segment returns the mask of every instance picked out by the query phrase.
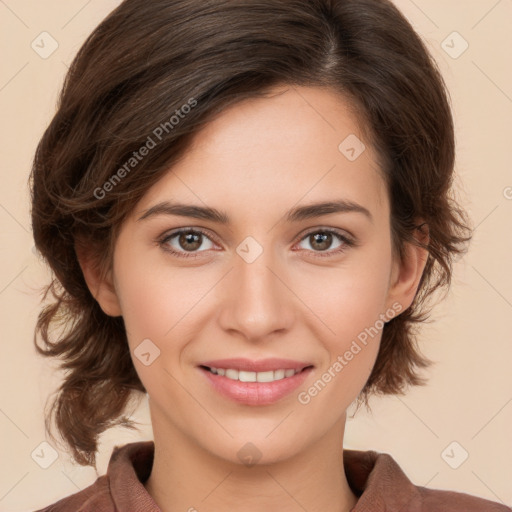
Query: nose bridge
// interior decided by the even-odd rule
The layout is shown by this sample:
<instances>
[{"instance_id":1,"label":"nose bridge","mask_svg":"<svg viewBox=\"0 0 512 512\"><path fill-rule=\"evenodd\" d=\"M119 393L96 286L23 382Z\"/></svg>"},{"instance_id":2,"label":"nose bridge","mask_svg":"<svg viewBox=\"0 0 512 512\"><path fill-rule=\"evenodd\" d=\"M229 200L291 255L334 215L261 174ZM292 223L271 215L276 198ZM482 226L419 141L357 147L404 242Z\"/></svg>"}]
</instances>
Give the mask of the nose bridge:
<instances>
[{"instance_id":1,"label":"nose bridge","mask_svg":"<svg viewBox=\"0 0 512 512\"><path fill-rule=\"evenodd\" d=\"M277 330L288 328L292 319L292 307L290 291L286 287L282 281L286 281L285 276L281 276L281 268L272 248L264 248L253 239L248 238L237 247L237 253L234 257L234 268L230 276L227 294L229 295L221 314L222 324L225 329L234 329L241 332L247 339L259 339Z\"/></svg>"}]
</instances>

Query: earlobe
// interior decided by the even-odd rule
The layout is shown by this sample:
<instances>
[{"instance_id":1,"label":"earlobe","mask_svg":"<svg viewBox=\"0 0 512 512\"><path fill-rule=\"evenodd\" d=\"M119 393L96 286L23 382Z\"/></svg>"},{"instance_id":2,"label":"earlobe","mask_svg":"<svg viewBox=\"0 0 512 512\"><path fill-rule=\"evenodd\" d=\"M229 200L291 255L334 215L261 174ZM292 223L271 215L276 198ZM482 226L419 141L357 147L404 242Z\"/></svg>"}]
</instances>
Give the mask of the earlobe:
<instances>
[{"instance_id":1,"label":"earlobe","mask_svg":"<svg viewBox=\"0 0 512 512\"><path fill-rule=\"evenodd\" d=\"M403 261L397 261L393 272L388 295L388 307L395 302L401 303L402 311L405 311L412 303L416 294L428 257L428 250L412 243L405 243ZM428 245L428 228L424 223L417 231L415 236L423 245Z\"/></svg>"},{"instance_id":2,"label":"earlobe","mask_svg":"<svg viewBox=\"0 0 512 512\"><path fill-rule=\"evenodd\" d=\"M85 249L83 245L75 243L75 252L89 290L98 303L105 314L114 317L121 316L122 314L120 305L115 288L111 270L103 276L99 266L95 261L89 249Z\"/></svg>"}]
</instances>

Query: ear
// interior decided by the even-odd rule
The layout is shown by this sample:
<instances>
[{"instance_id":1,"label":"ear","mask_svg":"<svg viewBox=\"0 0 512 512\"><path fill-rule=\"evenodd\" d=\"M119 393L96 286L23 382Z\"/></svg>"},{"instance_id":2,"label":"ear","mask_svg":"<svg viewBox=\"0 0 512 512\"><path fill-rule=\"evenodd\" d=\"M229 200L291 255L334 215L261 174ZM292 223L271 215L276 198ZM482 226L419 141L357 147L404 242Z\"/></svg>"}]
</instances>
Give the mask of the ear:
<instances>
[{"instance_id":1,"label":"ear","mask_svg":"<svg viewBox=\"0 0 512 512\"><path fill-rule=\"evenodd\" d=\"M390 280L390 285L388 290L387 305L389 307L394 303L398 302L402 307L402 311L405 311L412 303L416 294L428 257L428 250L410 243L405 243L403 261L399 261L398 256L394 262ZM428 227L423 221L419 221L419 227L415 230L414 237L427 246L429 240Z\"/></svg>"},{"instance_id":2,"label":"ear","mask_svg":"<svg viewBox=\"0 0 512 512\"><path fill-rule=\"evenodd\" d=\"M91 293L98 303L105 314L114 317L121 316L122 314L120 305L115 288L111 269L106 274L102 272L100 266L90 246L86 247L85 243L75 242L75 251L87 285Z\"/></svg>"}]
</instances>

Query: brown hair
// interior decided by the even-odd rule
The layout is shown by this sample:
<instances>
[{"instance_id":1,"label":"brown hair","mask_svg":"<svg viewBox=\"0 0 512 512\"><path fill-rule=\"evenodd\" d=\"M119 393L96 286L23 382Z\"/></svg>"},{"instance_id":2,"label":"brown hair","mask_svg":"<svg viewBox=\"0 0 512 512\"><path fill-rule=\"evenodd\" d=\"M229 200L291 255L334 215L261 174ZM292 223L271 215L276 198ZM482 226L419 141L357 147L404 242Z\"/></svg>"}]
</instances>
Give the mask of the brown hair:
<instances>
[{"instance_id":1,"label":"brown hair","mask_svg":"<svg viewBox=\"0 0 512 512\"><path fill-rule=\"evenodd\" d=\"M51 415L78 464L94 465L99 434L116 424L133 428L133 421L122 415L134 391L145 391L132 363L122 317L107 317L89 291L76 257L75 242L94 248L99 268L106 274L112 262L113 248L120 225L143 195L184 154L197 131L229 105L250 97L263 96L270 87L281 84L328 87L346 97L357 111L369 142L374 146L390 194L393 247L401 258L405 242L418 243L413 235L419 218L429 225L428 259L413 305L385 325L376 364L358 400L366 401L371 394L400 394L409 385L424 385L416 370L432 363L419 352L413 327L429 317L428 299L436 289L450 285L453 257L464 252L471 235L464 212L451 197L454 161L454 129L445 85L434 61L409 23L389 0L219 0L207 3L197 0L125 0L93 31L79 51L66 76L57 111L37 147L31 176L33 233L37 249L47 261L53 273L43 299L51 292L51 301L39 314L34 340L37 350L46 356L59 357L66 373L45 423L50 433ZM139 162L129 160L150 139L157 143ZM50 327L61 327L53 342L50 335ZM37 343L38 332L44 342L44 348Z\"/></svg>"}]
</instances>

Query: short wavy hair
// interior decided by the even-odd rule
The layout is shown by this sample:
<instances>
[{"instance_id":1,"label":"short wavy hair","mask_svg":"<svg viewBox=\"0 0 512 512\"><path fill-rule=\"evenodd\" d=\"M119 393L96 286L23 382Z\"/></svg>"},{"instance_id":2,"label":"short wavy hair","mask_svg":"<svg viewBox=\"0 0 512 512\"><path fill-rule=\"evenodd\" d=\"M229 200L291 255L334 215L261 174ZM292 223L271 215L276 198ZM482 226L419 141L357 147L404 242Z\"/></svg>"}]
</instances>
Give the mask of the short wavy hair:
<instances>
[{"instance_id":1,"label":"short wavy hair","mask_svg":"<svg viewBox=\"0 0 512 512\"><path fill-rule=\"evenodd\" d=\"M48 301L39 315L33 340L39 354L58 358L65 374L45 421L47 432L51 435L52 418L79 465L95 465L99 434L116 424L134 429L133 420L123 414L134 392L145 392L131 359L123 318L107 316L89 291L77 259L75 244L84 244L95 251L97 266L105 275L112 266L113 249L121 224L142 197L188 149L195 134L227 107L248 98L263 97L275 84L328 87L350 101L367 141L375 149L390 197L392 242L395 256L403 258L405 243L419 244L428 250L428 259L412 306L385 324L376 363L357 401L367 403L371 394L403 394L407 386L426 384L417 371L432 364L418 349L415 326L429 317L432 305L429 299L437 288L449 288L454 257L466 251L471 235L466 214L455 199L452 188L455 152L454 131L448 91L432 55L406 19L389 0L151 0L124 0L87 38L71 65L60 94L57 111L37 147L30 178L32 206L31 213L35 246L52 270L51 282L44 287L43 301ZM148 139L158 126L166 126L157 145L104 194L104 186ZM428 244L417 241L418 218L428 224ZM193 97L196 104L176 124L171 121ZM49 334L57 326L58 334Z\"/></svg>"}]
</instances>

